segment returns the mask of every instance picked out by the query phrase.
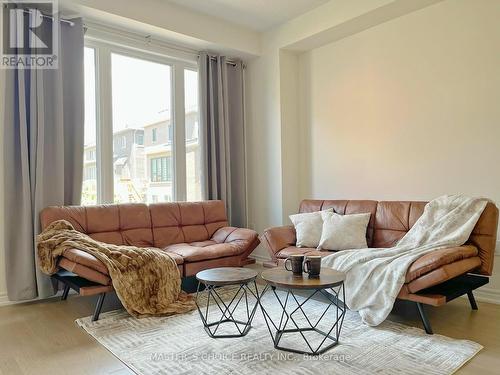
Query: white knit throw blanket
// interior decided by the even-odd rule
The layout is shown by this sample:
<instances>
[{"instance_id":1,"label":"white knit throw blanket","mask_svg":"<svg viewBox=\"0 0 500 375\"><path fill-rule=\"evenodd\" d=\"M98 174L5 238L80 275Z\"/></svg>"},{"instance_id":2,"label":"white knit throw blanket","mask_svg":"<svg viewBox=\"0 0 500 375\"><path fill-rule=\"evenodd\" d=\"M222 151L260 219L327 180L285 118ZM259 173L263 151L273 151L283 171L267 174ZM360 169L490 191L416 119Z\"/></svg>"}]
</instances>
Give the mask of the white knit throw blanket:
<instances>
[{"instance_id":1,"label":"white knit throw blanket","mask_svg":"<svg viewBox=\"0 0 500 375\"><path fill-rule=\"evenodd\" d=\"M346 303L350 310L358 311L364 323L374 326L384 321L391 311L396 298L404 283L406 274L409 267L414 261L425 254L441 248L460 246L464 244L468 239L487 203L487 199L472 198L456 195L440 197L428 203L422 215L402 239L393 248L371 248L340 251L326 257L322 261L322 266L331 268L346 273L346 279L344 285L346 293Z\"/></svg>"}]
</instances>

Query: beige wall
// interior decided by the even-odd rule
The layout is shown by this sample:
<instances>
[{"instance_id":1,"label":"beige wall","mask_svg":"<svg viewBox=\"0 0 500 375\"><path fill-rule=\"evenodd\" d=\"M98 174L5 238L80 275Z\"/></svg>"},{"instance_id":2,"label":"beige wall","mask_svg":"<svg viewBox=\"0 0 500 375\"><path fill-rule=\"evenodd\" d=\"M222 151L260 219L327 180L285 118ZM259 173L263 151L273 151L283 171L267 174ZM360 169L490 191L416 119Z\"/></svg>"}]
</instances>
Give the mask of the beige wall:
<instances>
[{"instance_id":1,"label":"beige wall","mask_svg":"<svg viewBox=\"0 0 500 375\"><path fill-rule=\"evenodd\" d=\"M427 200L442 194L455 193L488 197L500 204L500 49L500 1L448 0L361 32L352 36L307 52L300 56L301 127L303 147L300 186L301 196L319 198ZM496 274L486 290L496 290L496 297L500 298L500 271L497 257Z\"/></svg>"},{"instance_id":2,"label":"beige wall","mask_svg":"<svg viewBox=\"0 0 500 375\"><path fill-rule=\"evenodd\" d=\"M500 202L500 174L497 169L500 158L500 21L500 1L485 1L454 0L440 3L311 51L301 56L302 84L304 111L303 125L309 135L307 142L311 150L302 157L307 160L305 168L310 170L310 178L302 180L301 191L303 196L334 198L412 199L430 199L444 193L460 193L485 196Z\"/></svg>"},{"instance_id":3,"label":"beige wall","mask_svg":"<svg viewBox=\"0 0 500 375\"><path fill-rule=\"evenodd\" d=\"M334 0L261 35L261 48L260 57L248 60L246 72L246 98L248 185L248 207L249 225L260 233L267 227L279 225L286 221L287 215L296 211L299 199L299 172L298 165L301 161L298 153L302 143L298 132L299 98L297 90L298 84L298 56L295 50L287 50L302 41L300 49L312 43L317 43L315 36L328 37L338 37L339 33L349 32L378 22L380 13L391 14L408 11L408 4L415 6L423 6L437 0L404 0L405 5L400 7L401 1L383 0ZM259 246L252 254L257 258L268 259L268 255L263 246ZM365 14L372 15L362 19L353 26L350 22Z\"/></svg>"}]
</instances>

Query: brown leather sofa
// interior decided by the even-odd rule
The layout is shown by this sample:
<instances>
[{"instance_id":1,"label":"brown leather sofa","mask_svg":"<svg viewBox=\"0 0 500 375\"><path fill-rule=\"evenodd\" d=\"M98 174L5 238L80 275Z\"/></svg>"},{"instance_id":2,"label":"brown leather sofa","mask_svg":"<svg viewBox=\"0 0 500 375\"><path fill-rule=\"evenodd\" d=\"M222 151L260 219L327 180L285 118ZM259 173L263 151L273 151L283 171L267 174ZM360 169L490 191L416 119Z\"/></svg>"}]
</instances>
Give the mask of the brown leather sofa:
<instances>
[{"instance_id":1,"label":"brown leather sofa","mask_svg":"<svg viewBox=\"0 0 500 375\"><path fill-rule=\"evenodd\" d=\"M493 203L488 203L466 244L462 246L437 250L416 260L408 269L405 282L398 296L399 299L416 302L420 316L427 332L432 334L432 329L424 311L423 304L439 306L463 294L467 294L472 308L477 309L473 294L473 290L487 283L492 272L497 235L498 218L499 214L498 209ZM400 202L357 200L303 200L300 205L299 213L312 212L332 208L339 214L372 213L367 230L367 242L369 247L382 248L394 246L414 224L423 212L426 202ZM273 260L263 265L269 267L275 267L283 263L286 258L293 254L312 254L324 256L332 253L328 251L318 251L313 248L296 248L296 237L293 225L266 229L260 240L267 248Z\"/></svg>"},{"instance_id":2,"label":"brown leather sofa","mask_svg":"<svg viewBox=\"0 0 500 375\"><path fill-rule=\"evenodd\" d=\"M259 245L258 235L254 230L231 227L228 224L224 203L220 201L204 201L200 202L161 203L148 205L142 204L124 204L89 206L70 206L48 207L40 212L41 228L46 228L51 222L62 219L69 221L75 229L105 243L159 248L169 253L177 263L181 276L191 276L202 270L217 267L241 266L255 262L247 256ZM104 264L93 256L77 249L68 249L58 261L60 271L53 277L66 285L62 296L65 300L71 287L82 295L91 295L100 294L93 319L97 320L106 293L113 290L110 277Z\"/></svg>"}]
</instances>

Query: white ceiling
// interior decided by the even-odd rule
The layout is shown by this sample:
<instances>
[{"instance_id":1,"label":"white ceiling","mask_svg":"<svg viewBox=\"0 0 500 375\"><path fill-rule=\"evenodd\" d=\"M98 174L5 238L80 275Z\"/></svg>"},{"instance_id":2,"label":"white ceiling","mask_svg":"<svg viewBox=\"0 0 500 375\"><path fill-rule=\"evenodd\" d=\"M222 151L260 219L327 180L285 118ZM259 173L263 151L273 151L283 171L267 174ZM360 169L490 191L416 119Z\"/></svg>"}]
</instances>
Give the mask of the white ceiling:
<instances>
[{"instance_id":1,"label":"white ceiling","mask_svg":"<svg viewBox=\"0 0 500 375\"><path fill-rule=\"evenodd\" d=\"M263 31L286 22L323 4L330 0L165 0L198 12L208 14L257 31Z\"/></svg>"}]
</instances>

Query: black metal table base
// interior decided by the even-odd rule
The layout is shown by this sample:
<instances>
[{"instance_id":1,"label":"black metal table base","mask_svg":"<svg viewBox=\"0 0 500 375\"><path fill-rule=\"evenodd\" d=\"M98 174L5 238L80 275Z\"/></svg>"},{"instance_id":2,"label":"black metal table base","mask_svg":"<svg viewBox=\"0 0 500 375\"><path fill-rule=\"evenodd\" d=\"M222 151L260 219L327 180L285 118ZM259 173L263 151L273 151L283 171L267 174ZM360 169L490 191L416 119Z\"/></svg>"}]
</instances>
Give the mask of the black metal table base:
<instances>
[{"instance_id":1,"label":"black metal table base","mask_svg":"<svg viewBox=\"0 0 500 375\"><path fill-rule=\"evenodd\" d=\"M225 338L242 337L246 335L251 328L251 324L257 308L259 299L257 286L254 280L250 283L240 284L238 289L229 303L225 302L217 290L219 287L204 284L206 288L203 292L199 290L202 283L199 283L196 295L196 304L205 330L210 337L215 338ZM234 334L223 334L217 333L221 325L232 323L235 327ZM214 320L210 320L209 315L209 310L211 301L215 304L222 315ZM243 300L245 304L245 313L244 320L234 318L235 311ZM199 294L206 293L207 297L206 302L206 306L200 306L200 301ZM255 305L250 309L249 300L250 295L256 299ZM253 284L254 291L248 286Z\"/></svg>"},{"instance_id":2,"label":"black metal table base","mask_svg":"<svg viewBox=\"0 0 500 375\"><path fill-rule=\"evenodd\" d=\"M280 298L276 291L276 287L267 285L262 293L259 301L264 318L275 347L277 349L301 354L316 355L322 354L338 344L346 309L345 303L345 290L343 284L335 288L319 289L314 289L310 295L301 302L294 293L292 289L286 289L286 297ZM317 321L313 322L303 308L306 303L316 295L321 295L325 297L329 303ZM280 317L279 324L275 323L262 304L262 298L270 287L276 299L280 304L282 312ZM299 333L306 345L306 350L303 350L284 346L280 344L284 335ZM333 323L327 331L319 329L318 326L332 307L335 307L335 314L333 318ZM305 335L306 332L314 332L318 335L324 337L320 341L318 345L313 345L310 340ZM301 323L306 326L300 326L298 321L293 316L300 312L307 324ZM287 309L295 302L295 308L289 313ZM342 302L339 298L339 295L342 295ZM286 327L291 325L291 329Z\"/></svg>"}]
</instances>

